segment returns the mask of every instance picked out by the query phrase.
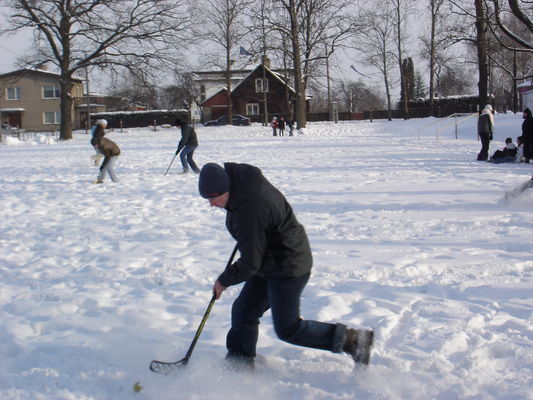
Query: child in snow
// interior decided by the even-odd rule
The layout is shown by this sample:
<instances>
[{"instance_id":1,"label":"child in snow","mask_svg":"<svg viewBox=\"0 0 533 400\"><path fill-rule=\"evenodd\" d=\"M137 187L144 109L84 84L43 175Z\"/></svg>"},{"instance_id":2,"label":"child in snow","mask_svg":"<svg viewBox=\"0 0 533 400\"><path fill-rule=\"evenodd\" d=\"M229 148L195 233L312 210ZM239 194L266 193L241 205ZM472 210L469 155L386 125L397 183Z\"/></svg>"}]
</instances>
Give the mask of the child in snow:
<instances>
[{"instance_id":1,"label":"child in snow","mask_svg":"<svg viewBox=\"0 0 533 400\"><path fill-rule=\"evenodd\" d=\"M277 117L273 117L272 121L271 122L271 126L273 130L273 136L277 136L277 132L278 124Z\"/></svg>"},{"instance_id":2,"label":"child in snow","mask_svg":"<svg viewBox=\"0 0 533 400\"><path fill-rule=\"evenodd\" d=\"M121 152L117 144L110 140L104 137L97 138L96 137L91 140L91 143L94 147L96 151L104 155L104 159L100 167L100 172L97 179L96 183L103 183L106 173L107 172L113 182L119 182L114 172L114 166Z\"/></svg>"},{"instance_id":3,"label":"child in snow","mask_svg":"<svg viewBox=\"0 0 533 400\"><path fill-rule=\"evenodd\" d=\"M502 150L497 150L490 159L489 161L495 163L515 162L517 157L518 149L516 145L512 142L512 138L508 137L505 141L506 145Z\"/></svg>"},{"instance_id":4,"label":"child in snow","mask_svg":"<svg viewBox=\"0 0 533 400\"><path fill-rule=\"evenodd\" d=\"M91 139L96 138L100 138L105 136L105 129L107 126L107 120L103 119L99 119L95 121L95 125L91 128L91 135L92 135ZM100 152L97 151L91 158L93 160L94 166L98 166L103 156Z\"/></svg>"}]
</instances>

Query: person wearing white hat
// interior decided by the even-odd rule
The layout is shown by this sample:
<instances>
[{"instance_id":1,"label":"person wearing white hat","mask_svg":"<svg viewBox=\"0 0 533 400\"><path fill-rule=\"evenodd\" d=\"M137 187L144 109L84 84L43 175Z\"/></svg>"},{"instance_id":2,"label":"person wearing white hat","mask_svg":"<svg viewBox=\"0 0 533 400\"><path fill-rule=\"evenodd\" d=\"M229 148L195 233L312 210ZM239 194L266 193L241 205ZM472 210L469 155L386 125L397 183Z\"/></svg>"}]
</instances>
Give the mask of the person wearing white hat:
<instances>
[{"instance_id":1,"label":"person wearing white hat","mask_svg":"<svg viewBox=\"0 0 533 400\"><path fill-rule=\"evenodd\" d=\"M481 141L482 146L477 158L478 161L487 161L488 157L489 148L490 142L493 138L494 122L493 113L493 109L491 105L487 104L484 108L481 114L478 119L478 134Z\"/></svg>"}]
</instances>

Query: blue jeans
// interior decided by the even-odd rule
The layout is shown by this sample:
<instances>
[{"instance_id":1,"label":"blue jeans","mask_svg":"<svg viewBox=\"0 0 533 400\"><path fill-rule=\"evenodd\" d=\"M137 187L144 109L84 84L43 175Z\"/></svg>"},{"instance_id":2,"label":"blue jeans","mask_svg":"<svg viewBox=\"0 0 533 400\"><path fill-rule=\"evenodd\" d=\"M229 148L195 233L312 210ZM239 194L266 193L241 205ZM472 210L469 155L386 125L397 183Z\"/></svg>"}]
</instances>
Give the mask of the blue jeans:
<instances>
[{"instance_id":1,"label":"blue jeans","mask_svg":"<svg viewBox=\"0 0 533 400\"><path fill-rule=\"evenodd\" d=\"M180 158L183 168L184 172L188 172L189 168L189 164L190 166L194 172L198 172L200 171L193 159L193 155L195 150L196 150L197 146L185 146L181 152L180 154Z\"/></svg>"},{"instance_id":2,"label":"blue jeans","mask_svg":"<svg viewBox=\"0 0 533 400\"><path fill-rule=\"evenodd\" d=\"M272 315L275 332L281 340L295 345L338 352L342 351L346 325L327 323L302 319L300 315L300 296L308 280L310 274L295 278L269 277L263 278L255 276L247 281L238 297L233 303L231 320L232 324L230 331L228 332L226 344L229 354L248 357L255 357L258 334L259 319L270 307Z\"/></svg>"},{"instance_id":3,"label":"blue jeans","mask_svg":"<svg viewBox=\"0 0 533 400\"><path fill-rule=\"evenodd\" d=\"M107 172L113 182L118 182L118 179L114 171L114 167L117 161L119 156L111 156L108 161L104 167L100 172L98 176L98 181L103 181Z\"/></svg>"}]
</instances>

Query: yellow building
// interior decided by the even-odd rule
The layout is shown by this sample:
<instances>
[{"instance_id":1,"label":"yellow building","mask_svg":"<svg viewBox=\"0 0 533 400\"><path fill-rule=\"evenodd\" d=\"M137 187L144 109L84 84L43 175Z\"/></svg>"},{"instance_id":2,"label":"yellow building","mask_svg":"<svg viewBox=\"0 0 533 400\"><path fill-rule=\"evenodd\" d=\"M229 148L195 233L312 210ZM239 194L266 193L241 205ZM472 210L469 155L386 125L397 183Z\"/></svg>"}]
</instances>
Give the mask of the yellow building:
<instances>
[{"instance_id":1,"label":"yellow building","mask_svg":"<svg viewBox=\"0 0 533 400\"><path fill-rule=\"evenodd\" d=\"M61 120L60 103L60 75L43 69L21 69L0 75L0 117L2 122L18 128L36 131L42 130L47 131L58 129ZM73 126L80 126L80 112L75 112L76 105L81 103L83 96L83 79L72 79L73 85L72 94L73 98L72 115Z\"/></svg>"}]
</instances>

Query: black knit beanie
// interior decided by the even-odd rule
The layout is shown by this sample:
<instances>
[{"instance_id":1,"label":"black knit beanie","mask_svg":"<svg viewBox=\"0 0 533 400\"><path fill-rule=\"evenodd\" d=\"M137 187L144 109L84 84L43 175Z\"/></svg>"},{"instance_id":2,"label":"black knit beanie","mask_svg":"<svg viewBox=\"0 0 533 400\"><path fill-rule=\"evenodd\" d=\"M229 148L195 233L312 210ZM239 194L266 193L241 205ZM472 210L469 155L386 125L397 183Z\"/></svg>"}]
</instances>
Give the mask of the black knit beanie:
<instances>
[{"instance_id":1,"label":"black knit beanie","mask_svg":"<svg viewBox=\"0 0 533 400\"><path fill-rule=\"evenodd\" d=\"M229 176L224 168L214 163L207 163L202 168L200 173L198 186L199 188L199 192L202 197L207 199L217 197L229 191L230 185Z\"/></svg>"}]
</instances>

